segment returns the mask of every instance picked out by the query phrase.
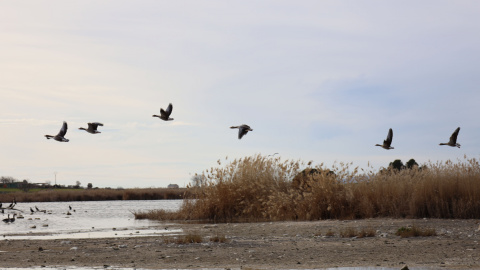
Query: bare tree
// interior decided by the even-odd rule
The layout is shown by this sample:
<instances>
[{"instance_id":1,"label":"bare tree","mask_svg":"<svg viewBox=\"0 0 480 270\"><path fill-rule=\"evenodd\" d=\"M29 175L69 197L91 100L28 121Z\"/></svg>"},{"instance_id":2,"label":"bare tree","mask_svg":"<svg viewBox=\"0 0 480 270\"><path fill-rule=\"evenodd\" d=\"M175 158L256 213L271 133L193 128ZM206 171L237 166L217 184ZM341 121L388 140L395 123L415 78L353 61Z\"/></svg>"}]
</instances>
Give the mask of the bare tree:
<instances>
[{"instance_id":1,"label":"bare tree","mask_svg":"<svg viewBox=\"0 0 480 270\"><path fill-rule=\"evenodd\" d=\"M20 185L19 186L19 187L22 191L27 192L30 190L31 186L31 184L27 181L29 180L24 179Z\"/></svg>"},{"instance_id":2,"label":"bare tree","mask_svg":"<svg viewBox=\"0 0 480 270\"><path fill-rule=\"evenodd\" d=\"M205 180L205 176L203 174L201 175L195 174L191 179L191 183L193 187L199 187L203 185L201 184L203 184Z\"/></svg>"},{"instance_id":3,"label":"bare tree","mask_svg":"<svg viewBox=\"0 0 480 270\"><path fill-rule=\"evenodd\" d=\"M17 181L18 180L10 176L3 176L0 178L0 182L5 183L3 184L13 183Z\"/></svg>"},{"instance_id":4,"label":"bare tree","mask_svg":"<svg viewBox=\"0 0 480 270\"><path fill-rule=\"evenodd\" d=\"M80 188L81 182L80 181L76 181L75 189L76 188Z\"/></svg>"}]
</instances>

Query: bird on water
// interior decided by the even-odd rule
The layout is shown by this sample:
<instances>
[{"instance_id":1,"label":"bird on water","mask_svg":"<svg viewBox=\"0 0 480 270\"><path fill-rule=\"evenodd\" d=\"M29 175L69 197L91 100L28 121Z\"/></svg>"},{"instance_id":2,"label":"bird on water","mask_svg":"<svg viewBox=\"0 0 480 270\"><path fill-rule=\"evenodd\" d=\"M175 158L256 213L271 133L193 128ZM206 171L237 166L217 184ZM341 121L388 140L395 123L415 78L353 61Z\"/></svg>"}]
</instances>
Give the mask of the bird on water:
<instances>
[{"instance_id":1,"label":"bird on water","mask_svg":"<svg viewBox=\"0 0 480 270\"><path fill-rule=\"evenodd\" d=\"M251 127L245 124L242 125L238 126L232 126L229 128L233 129L238 128L239 130L238 135L238 139L240 139L245 135L249 132L247 131L253 131L253 129L249 128Z\"/></svg>"},{"instance_id":2,"label":"bird on water","mask_svg":"<svg viewBox=\"0 0 480 270\"><path fill-rule=\"evenodd\" d=\"M62 127L57 135L53 136L54 135L46 135L44 136L48 139L52 139L52 138L57 141L62 142L68 142L69 140L64 137L66 134L68 128L67 124L68 123L64 121Z\"/></svg>"},{"instance_id":3,"label":"bird on water","mask_svg":"<svg viewBox=\"0 0 480 270\"><path fill-rule=\"evenodd\" d=\"M386 139L384 141L382 145L378 144L374 145L377 146L379 146L383 148L388 150L390 149L394 149L394 147L391 147L391 145L393 137L393 132L391 128L390 128Z\"/></svg>"},{"instance_id":4,"label":"bird on water","mask_svg":"<svg viewBox=\"0 0 480 270\"><path fill-rule=\"evenodd\" d=\"M158 117L163 120L166 121L170 121L175 119L171 118L170 119L171 112L172 114L173 107L171 103L170 103L165 111L162 107L160 110L160 115L152 115L152 117Z\"/></svg>"},{"instance_id":5,"label":"bird on water","mask_svg":"<svg viewBox=\"0 0 480 270\"><path fill-rule=\"evenodd\" d=\"M450 138L450 139L448 143L441 143L438 145L447 145L452 147L456 147L460 148L461 145L455 141L457 141L457 139L460 129L460 127L458 127L453 133Z\"/></svg>"}]
</instances>

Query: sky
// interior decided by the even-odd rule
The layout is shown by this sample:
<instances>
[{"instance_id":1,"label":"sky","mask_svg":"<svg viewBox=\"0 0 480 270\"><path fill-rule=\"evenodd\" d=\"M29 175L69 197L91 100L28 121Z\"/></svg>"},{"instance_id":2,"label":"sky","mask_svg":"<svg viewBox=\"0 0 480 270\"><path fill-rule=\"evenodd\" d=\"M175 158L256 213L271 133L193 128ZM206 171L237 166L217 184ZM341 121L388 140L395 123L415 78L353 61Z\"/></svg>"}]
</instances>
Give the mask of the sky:
<instances>
[{"instance_id":1,"label":"sky","mask_svg":"<svg viewBox=\"0 0 480 270\"><path fill-rule=\"evenodd\" d=\"M38 183L50 182L65 185L92 183L94 187L165 187L169 184L187 185L194 174L218 166L217 160L240 158L257 154L268 155L278 152L282 160L297 160L330 166L336 162L352 162L354 167L379 169L397 158L405 162L413 157L419 164L478 158L480 153L480 75L480 1L199 1L37 1L0 1L0 175ZM57 135L64 120L68 123L67 144L45 139L44 134ZM461 149L441 145L457 127L462 127L458 139ZM172 121L166 122L152 116L173 103ZM89 122L102 122L101 133L93 135L79 129ZM230 126L248 124L253 130L240 140ZM385 140L389 128L393 129L393 151L374 146Z\"/></svg>"}]
</instances>

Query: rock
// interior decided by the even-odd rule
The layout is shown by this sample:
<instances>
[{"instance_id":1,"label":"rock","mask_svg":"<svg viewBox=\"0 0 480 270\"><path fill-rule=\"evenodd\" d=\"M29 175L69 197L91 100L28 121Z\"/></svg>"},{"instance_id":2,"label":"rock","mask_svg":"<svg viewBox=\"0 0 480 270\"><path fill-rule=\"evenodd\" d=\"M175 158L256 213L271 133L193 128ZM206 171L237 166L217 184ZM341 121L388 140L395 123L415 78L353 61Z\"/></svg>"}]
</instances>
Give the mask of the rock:
<instances>
[{"instance_id":1,"label":"rock","mask_svg":"<svg viewBox=\"0 0 480 270\"><path fill-rule=\"evenodd\" d=\"M405 266L400 269L402 270L409 270L408 266L406 264Z\"/></svg>"},{"instance_id":2,"label":"rock","mask_svg":"<svg viewBox=\"0 0 480 270\"><path fill-rule=\"evenodd\" d=\"M41 246L40 248L39 246L38 251L44 251L44 250Z\"/></svg>"}]
</instances>

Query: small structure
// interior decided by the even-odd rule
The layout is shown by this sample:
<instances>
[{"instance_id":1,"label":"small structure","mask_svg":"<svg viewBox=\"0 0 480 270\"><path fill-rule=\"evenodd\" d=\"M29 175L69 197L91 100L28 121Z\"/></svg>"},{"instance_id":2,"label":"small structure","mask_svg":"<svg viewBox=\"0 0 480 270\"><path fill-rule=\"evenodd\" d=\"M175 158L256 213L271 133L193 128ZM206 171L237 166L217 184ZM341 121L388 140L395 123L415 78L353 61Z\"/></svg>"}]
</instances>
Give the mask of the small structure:
<instances>
[{"instance_id":1,"label":"small structure","mask_svg":"<svg viewBox=\"0 0 480 270\"><path fill-rule=\"evenodd\" d=\"M179 188L178 184L169 184L167 187L167 188L178 189Z\"/></svg>"}]
</instances>

